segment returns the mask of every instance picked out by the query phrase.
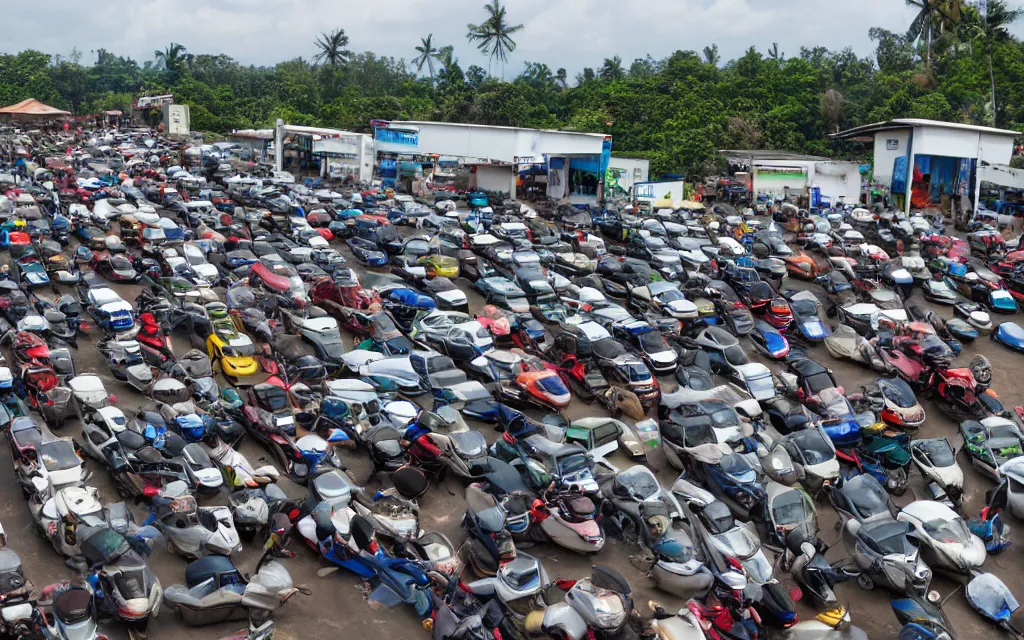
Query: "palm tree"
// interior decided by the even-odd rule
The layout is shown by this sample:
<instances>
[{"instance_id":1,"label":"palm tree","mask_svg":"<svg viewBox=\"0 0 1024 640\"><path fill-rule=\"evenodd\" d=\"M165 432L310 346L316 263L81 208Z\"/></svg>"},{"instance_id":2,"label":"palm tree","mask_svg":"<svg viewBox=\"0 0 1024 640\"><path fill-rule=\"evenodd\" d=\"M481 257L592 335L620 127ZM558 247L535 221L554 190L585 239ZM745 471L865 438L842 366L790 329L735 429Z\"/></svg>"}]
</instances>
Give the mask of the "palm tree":
<instances>
[{"instance_id":1,"label":"palm tree","mask_svg":"<svg viewBox=\"0 0 1024 640\"><path fill-rule=\"evenodd\" d=\"M603 80L611 82L618 81L624 76L625 72L622 65L621 57L616 55L613 58L605 59L601 69L598 74Z\"/></svg>"},{"instance_id":2,"label":"palm tree","mask_svg":"<svg viewBox=\"0 0 1024 640\"><path fill-rule=\"evenodd\" d=\"M457 59L454 58L454 47L451 45L447 45L440 48L437 53L436 58L441 64L442 68L447 68L457 63Z\"/></svg>"},{"instance_id":3,"label":"palm tree","mask_svg":"<svg viewBox=\"0 0 1024 640\"><path fill-rule=\"evenodd\" d=\"M322 32L314 42L318 52L313 59L317 62L326 64L331 67L335 67L347 62L353 53L345 48L349 43L349 38L345 33L344 29L339 28L330 33Z\"/></svg>"},{"instance_id":4,"label":"palm tree","mask_svg":"<svg viewBox=\"0 0 1024 640\"><path fill-rule=\"evenodd\" d=\"M920 9L907 31L907 41L912 41L924 40L926 44L926 53L925 64L926 70L931 71L932 45L935 35L936 25L941 30L951 22L950 14L947 10L954 12L959 20L960 6L961 2L956 0L906 0L907 5Z\"/></svg>"},{"instance_id":5,"label":"palm tree","mask_svg":"<svg viewBox=\"0 0 1024 640\"><path fill-rule=\"evenodd\" d=\"M507 60L507 56L515 50L517 46L511 35L525 29L523 24L509 25L506 20L506 8L502 6L500 0L492 0L491 4L484 5L485 10L489 13L487 19L479 25L468 24L467 39L471 42L476 42L479 50L490 57L489 63L496 58L502 62L502 78L504 71L504 65Z\"/></svg>"},{"instance_id":6,"label":"palm tree","mask_svg":"<svg viewBox=\"0 0 1024 640\"><path fill-rule=\"evenodd\" d=\"M994 127L997 113L996 102L994 73L992 61L992 50L994 44L1005 41L1010 38L1008 27L1014 22L1024 15L1024 9L1017 8L1011 9L1004 0L989 0L987 14L983 19L980 26L973 27L974 39L980 40L986 54L990 79L991 120Z\"/></svg>"},{"instance_id":7,"label":"palm tree","mask_svg":"<svg viewBox=\"0 0 1024 640\"><path fill-rule=\"evenodd\" d=\"M431 79L434 75L434 62L438 57L439 51L432 45L432 34L428 34L427 38L421 38L421 45L414 48L420 55L413 59L412 62L416 67L417 72L420 73L423 67L427 66Z\"/></svg>"},{"instance_id":8,"label":"palm tree","mask_svg":"<svg viewBox=\"0 0 1024 640\"><path fill-rule=\"evenodd\" d=\"M186 56L186 48L181 44L173 42L163 50L157 50L154 52L155 58L159 66L172 73L180 72L181 68L185 66Z\"/></svg>"},{"instance_id":9,"label":"palm tree","mask_svg":"<svg viewBox=\"0 0 1024 640\"><path fill-rule=\"evenodd\" d=\"M772 48L768 50L768 56L776 62L780 62L784 56L784 53L780 53L778 43L774 42Z\"/></svg>"},{"instance_id":10,"label":"palm tree","mask_svg":"<svg viewBox=\"0 0 1024 640\"><path fill-rule=\"evenodd\" d=\"M717 44L711 44L713 45L704 47L703 52L706 63L717 67L720 61L720 53Z\"/></svg>"}]
</instances>

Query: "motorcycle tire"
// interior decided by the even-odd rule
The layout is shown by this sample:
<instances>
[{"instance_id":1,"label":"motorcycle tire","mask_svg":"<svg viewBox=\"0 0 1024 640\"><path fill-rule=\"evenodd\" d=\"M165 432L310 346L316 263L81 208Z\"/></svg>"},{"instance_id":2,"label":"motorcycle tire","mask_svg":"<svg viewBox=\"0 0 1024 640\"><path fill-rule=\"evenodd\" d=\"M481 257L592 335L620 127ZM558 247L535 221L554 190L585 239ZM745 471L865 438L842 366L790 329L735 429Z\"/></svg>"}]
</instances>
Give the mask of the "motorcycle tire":
<instances>
[{"instance_id":1,"label":"motorcycle tire","mask_svg":"<svg viewBox=\"0 0 1024 640\"><path fill-rule=\"evenodd\" d=\"M856 580L859 587L867 591L873 590L875 585L873 579L869 577L866 573L861 573Z\"/></svg>"},{"instance_id":2,"label":"motorcycle tire","mask_svg":"<svg viewBox=\"0 0 1024 640\"><path fill-rule=\"evenodd\" d=\"M634 546L639 545L640 541L640 535L635 522L630 518L624 518L621 527L621 539L627 544Z\"/></svg>"}]
</instances>

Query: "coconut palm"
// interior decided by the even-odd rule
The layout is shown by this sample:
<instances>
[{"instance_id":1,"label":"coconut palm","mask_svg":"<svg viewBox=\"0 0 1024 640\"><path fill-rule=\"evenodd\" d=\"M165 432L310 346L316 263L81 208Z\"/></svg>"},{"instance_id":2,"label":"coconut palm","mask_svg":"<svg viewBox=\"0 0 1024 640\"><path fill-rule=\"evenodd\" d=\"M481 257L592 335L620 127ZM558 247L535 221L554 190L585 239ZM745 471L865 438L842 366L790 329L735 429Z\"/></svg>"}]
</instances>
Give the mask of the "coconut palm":
<instances>
[{"instance_id":1,"label":"coconut palm","mask_svg":"<svg viewBox=\"0 0 1024 640\"><path fill-rule=\"evenodd\" d=\"M349 38L343 29L339 28L329 33L321 33L315 41L315 45L318 51L313 59L319 63L323 63L331 67L335 67L345 63L350 59L352 52L344 48L349 44Z\"/></svg>"},{"instance_id":2,"label":"coconut palm","mask_svg":"<svg viewBox=\"0 0 1024 640\"><path fill-rule=\"evenodd\" d=\"M430 77L433 78L435 70L434 63L438 58L440 52L432 45L432 34L428 34L427 38L421 38L421 45L414 48L420 54L411 61L416 67L417 73L421 72L423 67L427 66Z\"/></svg>"},{"instance_id":3,"label":"coconut palm","mask_svg":"<svg viewBox=\"0 0 1024 640\"><path fill-rule=\"evenodd\" d=\"M517 45L511 36L524 29L524 24L512 25L507 24L506 9L499 0L494 0L489 4L483 6L489 15L484 22L478 25L468 24L467 39L471 42L476 43L479 50L489 57L489 65L496 57L502 64L502 77L504 70L504 65L507 60L507 56L515 50Z\"/></svg>"},{"instance_id":4,"label":"coconut palm","mask_svg":"<svg viewBox=\"0 0 1024 640\"><path fill-rule=\"evenodd\" d=\"M932 45L937 31L941 31L959 19L962 0L905 0L907 5L917 8L918 12L908 29L906 39L912 42L922 40L926 43L926 51L925 64L926 70L931 71Z\"/></svg>"},{"instance_id":5,"label":"coconut palm","mask_svg":"<svg viewBox=\"0 0 1024 640\"><path fill-rule=\"evenodd\" d=\"M565 68L559 68L555 75L555 81L558 86L562 89L566 89L568 81L567 78L567 72Z\"/></svg>"},{"instance_id":6,"label":"coconut palm","mask_svg":"<svg viewBox=\"0 0 1024 640\"><path fill-rule=\"evenodd\" d=\"M154 54L158 65L168 71L174 73L178 72L185 66L187 56L185 47L181 44L173 42L163 50L156 50Z\"/></svg>"},{"instance_id":7,"label":"coconut palm","mask_svg":"<svg viewBox=\"0 0 1024 640\"><path fill-rule=\"evenodd\" d=\"M979 41L987 59L990 82L990 104L991 124L995 127L997 112L995 82L992 60L993 47L997 43L1004 42L1010 38L1009 26L1024 15L1024 9L1016 8L1011 9L1004 0L989 0L987 15L981 20L980 25L976 24L969 28L971 32L971 40Z\"/></svg>"},{"instance_id":8,"label":"coconut palm","mask_svg":"<svg viewBox=\"0 0 1024 640\"><path fill-rule=\"evenodd\" d=\"M606 58L603 63L601 70L599 72L599 76L604 80L610 82L618 81L625 75L625 71L622 65L622 61L620 56L615 56L610 59Z\"/></svg>"},{"instance_id":9,"label":"coconut palm","mask_svg":"<svg viewBox=\"0 0 1024 640\"><path fill-rule=\"evenodd\" d=\"M446 69L451 66L457 64L457 60L454 56L454 47L451 45L447 45L440 48L437 53L436 58L441 64L442 69Z\"/></svg>"},{"instance_id":10,"label":"coconut palm","mask_svg":"<svg viewBox=\"0 0 1024 640\"><path fill-rule=\"evenodd\" d=\"M706 63L717 67L720 61L720 53L717 44L711 44L713 45L704 47L703 52Z\"/></svg>"}]
</instances>

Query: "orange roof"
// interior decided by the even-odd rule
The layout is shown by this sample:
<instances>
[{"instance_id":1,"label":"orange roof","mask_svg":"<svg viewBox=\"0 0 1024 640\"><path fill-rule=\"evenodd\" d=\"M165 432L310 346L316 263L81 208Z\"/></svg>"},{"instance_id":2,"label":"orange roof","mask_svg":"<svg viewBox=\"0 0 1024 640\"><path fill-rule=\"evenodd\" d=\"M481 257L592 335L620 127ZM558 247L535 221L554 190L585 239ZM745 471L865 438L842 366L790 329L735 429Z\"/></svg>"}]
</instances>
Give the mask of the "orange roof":
<instances>
[{"instance_id":1,"label":"orange roof","mask_svg":"<svg viewBox=\"0 0 1024 640\"><path fill-rule=\"evenodd\" d=\"M0 114L38 116L49 116L53 117L64 116L71 116L70 112L58 109L45 104L33 98L29 98L18 103L0 109Z\"/></svg>"}]
</instances>

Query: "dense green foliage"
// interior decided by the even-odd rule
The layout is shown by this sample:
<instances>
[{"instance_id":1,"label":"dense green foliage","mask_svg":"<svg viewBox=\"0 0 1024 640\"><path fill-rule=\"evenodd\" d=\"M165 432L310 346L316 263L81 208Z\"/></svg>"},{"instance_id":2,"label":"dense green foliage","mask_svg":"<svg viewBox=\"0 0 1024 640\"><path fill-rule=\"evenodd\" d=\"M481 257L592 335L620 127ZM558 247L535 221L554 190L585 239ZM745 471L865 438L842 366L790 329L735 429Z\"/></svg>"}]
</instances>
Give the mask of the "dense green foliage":
<instances>
[{"instance_id":1,"label":"dense green foliage","mask_svg":"<svg viewBox=\"0 0 1024 640\"><path fill-rule=\"evenodd\" d=\"M937 9L925 17L934 23L925 31L916 19L909 36L874 28L875 55L861 59L850 50L804 49L787 56L777 45L764 54L752 48L739 58L723 64L714 45L701 52L679 51L660 61L649 57L626 64L617 55L571 79L542 63L527 63L519 76L503 82L478 65L463 69L450 46L437 48L430 37L408 46L416 62L347 51L348 38L340 28L310 42L316 62L299 58L268 67L245 66L224 55L192 54L174 42L143 64L100 49L91 65L31 50L0 57L0 105L32 97L80 114L115 108L126 109L133 96L168 92L191 107L193 129L216 132L271 125L278 116L291 123L367 131L371 119L438 120L612 133L616 154L650 158L654 174L685 172L693 177L714 170L718 148L765 148L849 157L864 153L863 148L829 140L827 134L842 128L897 117L921 117L1024 129L1024 44L1009 35L1004 27L1017 16L998 0L991 0L989 22L956 0L926 0L928 5L955 5L956 13ZM484 35L492 35L490 55L500 43L492 33L500 30L493 22L469 27L490 32L469 37L483 49ZM496 2L488 10L498 9L504 30L504 9ZM991 99L993 85L997 109L993 118Z\"/></svg>"}]
</instances>

